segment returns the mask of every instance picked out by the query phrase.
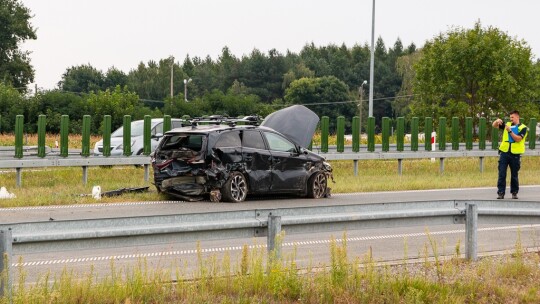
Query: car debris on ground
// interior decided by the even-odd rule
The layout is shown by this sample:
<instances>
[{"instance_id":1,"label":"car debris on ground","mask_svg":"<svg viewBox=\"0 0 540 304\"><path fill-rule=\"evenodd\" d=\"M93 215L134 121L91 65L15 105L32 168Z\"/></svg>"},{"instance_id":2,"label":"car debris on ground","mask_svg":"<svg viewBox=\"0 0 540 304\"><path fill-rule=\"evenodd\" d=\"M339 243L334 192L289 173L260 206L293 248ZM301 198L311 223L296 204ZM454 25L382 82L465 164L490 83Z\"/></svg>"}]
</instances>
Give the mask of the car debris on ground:
<instances>
[{"instance_id":1,"label":"car debris on ground","mask_svg":"<svg viewBox=\"0 0 540 304\"><path fill-rule=\"evenodd\" d=\"M16 198L16 195L7 191L6 187L1 187L0 190L0 199L9 199Z\"/></svg>"}]
</instances>

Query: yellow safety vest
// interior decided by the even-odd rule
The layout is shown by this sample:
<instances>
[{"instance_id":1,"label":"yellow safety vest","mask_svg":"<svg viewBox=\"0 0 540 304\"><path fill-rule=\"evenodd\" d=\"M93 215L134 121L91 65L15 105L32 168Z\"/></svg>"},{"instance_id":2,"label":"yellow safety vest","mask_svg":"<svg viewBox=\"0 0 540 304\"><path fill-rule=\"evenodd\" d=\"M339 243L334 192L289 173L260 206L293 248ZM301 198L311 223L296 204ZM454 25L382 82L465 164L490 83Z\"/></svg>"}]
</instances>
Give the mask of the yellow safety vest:
<instances>
[{"instance_id":1,"label":"yellow safety vest","mask_svg":"<svg viewBox=\"0 0 540 304\"><path fill-rule=\"evenodd\" d=\"M502 140L502 141L500 145L499 150L503 152L508 152L508 151L511 146L511 151L509 151L513 154L523 154L525 151L525 141L528 134L528 130L522 140L518 142L509 143L509 136L508 132L504 129ZM518 132L522 132L520 131L527 126L523 124L518 125ZM513 123L509 122L505 124L511 127Z\"/></svg>"}]
</instances>

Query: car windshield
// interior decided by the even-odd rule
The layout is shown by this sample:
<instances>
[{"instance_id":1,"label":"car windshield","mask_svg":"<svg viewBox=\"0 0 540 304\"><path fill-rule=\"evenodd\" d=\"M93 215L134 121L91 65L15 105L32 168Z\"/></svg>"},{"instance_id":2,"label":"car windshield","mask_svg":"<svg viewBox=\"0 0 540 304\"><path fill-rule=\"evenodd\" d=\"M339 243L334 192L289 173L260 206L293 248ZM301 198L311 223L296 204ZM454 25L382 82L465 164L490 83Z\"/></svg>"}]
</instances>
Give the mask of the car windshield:
<instances>
[{"instance_id":1,"label":"car windshield","mask_svg":"<svg viewBox=\"0 0 540 304\"><path fill-rule=\"evenodd\" d=\"M144 121L133 121L135 122L131 122L131 137L142 136L144 131ZM123 137L123 126L115 130L111 135L111 137Z\"/></svg>"}]
</instances>

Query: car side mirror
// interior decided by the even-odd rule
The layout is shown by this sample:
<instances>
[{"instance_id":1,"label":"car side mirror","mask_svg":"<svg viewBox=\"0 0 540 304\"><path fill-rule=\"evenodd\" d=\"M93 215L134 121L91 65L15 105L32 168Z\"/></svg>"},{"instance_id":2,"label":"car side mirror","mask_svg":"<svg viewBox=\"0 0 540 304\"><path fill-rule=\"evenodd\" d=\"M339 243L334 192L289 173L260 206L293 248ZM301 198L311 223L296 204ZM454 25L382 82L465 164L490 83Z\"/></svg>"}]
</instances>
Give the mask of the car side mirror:
<instances>
[{"instance_id":1,"label":"car side mirror","mask_svg":"<svg viewBox=\"0 0 540 304\"><path fill-rule=\"evenodd\" d=\"M162 136L163 138L163 134L161 133L158 133L154 134L150 137L157 140L161 138Z\"/></svg>"}]
</instances>

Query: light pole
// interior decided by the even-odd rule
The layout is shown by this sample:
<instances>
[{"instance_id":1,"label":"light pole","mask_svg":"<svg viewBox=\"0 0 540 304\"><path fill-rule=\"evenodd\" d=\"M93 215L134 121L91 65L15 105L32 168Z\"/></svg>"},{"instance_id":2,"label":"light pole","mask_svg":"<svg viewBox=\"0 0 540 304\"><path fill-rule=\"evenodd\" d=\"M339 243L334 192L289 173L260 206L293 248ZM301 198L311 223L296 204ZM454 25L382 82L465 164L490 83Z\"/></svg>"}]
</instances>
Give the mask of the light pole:
<instances>
[{"instance_id":1,"label":"light pole","mask_svg":"<svg viewBox=\"0 0 540 304\"><path fill-rule=\"evenodd\" d=\"M374 40L375 18L375 0L373 0L372 19L372 26L371 45L370 66L370 75L369 84L370 82L369 91L369 117L373 117L373 99L374 77L374 51L375 47Z\"/></svg>"},{"instance_id":2,"label":"light pole","mask_svg":"<svg viewBox=\"0 0 540 304\"><path fill-rule=\"evenodd\" d=\"M190 77L189 79L185 79L183 80L184 82L184 92L185 102L188 102L187 95L187 84L191 82L192 80Z\"/></svg>"},{"instance_id":3,"label":"light pole","mask_svg":"<svg viewBox=\"0 0 540 304\"><path fill-rule=\"evenodd\" d=\"M358 107L359 109L359 134L361 134L362 125L362 121L363 95L364 91L363 87L367 84L367 80L364 80L359 88L359 94L360 98Z\"/></svg>"},{"instance_id":4,"label":"light pole","mask_svg":"<svg viewBox=\"0 0 540 304\"><path fill-rule=\"evenodd\" d=\"M171 59L170 74L170 90L171 104L173 101L172 102L174 94L173 87L173 78L174 58L172 55L170 58Z\"/></svg>"}]
</instances>

